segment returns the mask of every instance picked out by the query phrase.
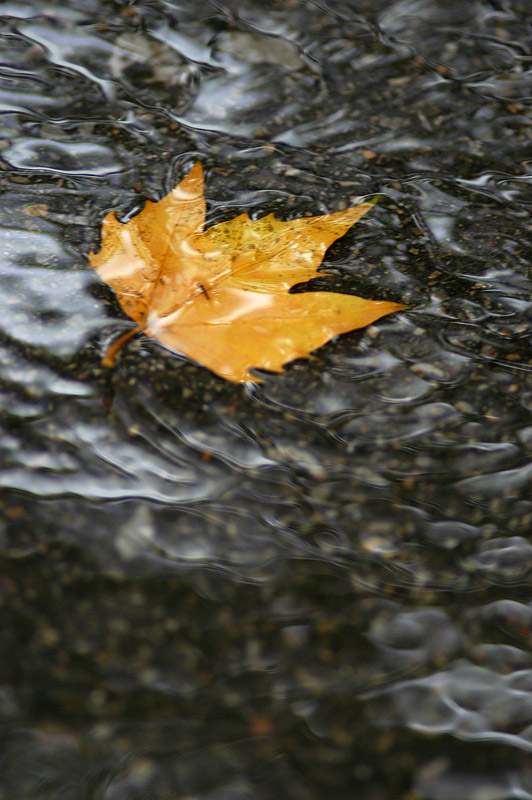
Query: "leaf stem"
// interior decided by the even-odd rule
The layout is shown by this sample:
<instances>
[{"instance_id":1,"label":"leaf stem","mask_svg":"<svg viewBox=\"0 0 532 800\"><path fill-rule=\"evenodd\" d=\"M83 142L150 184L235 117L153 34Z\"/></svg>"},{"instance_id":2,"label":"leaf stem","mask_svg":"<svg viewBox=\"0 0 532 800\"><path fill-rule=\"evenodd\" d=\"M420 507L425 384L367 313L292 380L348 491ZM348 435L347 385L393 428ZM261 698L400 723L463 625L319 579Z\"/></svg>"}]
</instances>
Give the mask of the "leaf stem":
<instances>
[{"instance_id":1,"label":"leaf stem","mask_svg":"<svg viewBox=\"0 0 532 800\"><path fill-rule=\"evenodd\" d=\"M138 326L133 329L128 331L119 337L110 345L101 361L102 366L111 367L115 366L115 360L118 353L126 342L142 329Z\"/></svg>"}]
</instances>

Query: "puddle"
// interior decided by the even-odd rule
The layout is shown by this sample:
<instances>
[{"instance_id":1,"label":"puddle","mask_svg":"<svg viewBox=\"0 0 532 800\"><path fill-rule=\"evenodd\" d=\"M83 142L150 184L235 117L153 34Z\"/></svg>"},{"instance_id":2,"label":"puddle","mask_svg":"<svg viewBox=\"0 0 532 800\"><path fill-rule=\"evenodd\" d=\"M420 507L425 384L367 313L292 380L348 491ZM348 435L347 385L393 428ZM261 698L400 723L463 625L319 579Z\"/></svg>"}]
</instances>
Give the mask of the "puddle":
<instances>
[{"instance_id":1,"label":"puddle","mask_svg":"<svg viewBox=\"0 0 532 800\"><path fill-rule=\"evenodd\" d=\"M352 2L249 2L173 0L136 4L88 0L24 3L4 3L0 73L1 296L0 343L0 603L4 632L0 674L1 759L0 798L130 800L182 797L233 800L291 799L443 800L532 798L531 557L532 327L530 285L530 15L525 3ZM129 340L112 370L100 364L108 345L132 326L88 262L104 217L112 208L124 220L167 193L198 159L205 166L208 226L246 212L286 219L338 211L365 197L380 197L374 208L326 253L327 273L309 287L407 304L409 309L339 338L258 385L234 385L141 335Z\"/></svg>"}]
</instances>

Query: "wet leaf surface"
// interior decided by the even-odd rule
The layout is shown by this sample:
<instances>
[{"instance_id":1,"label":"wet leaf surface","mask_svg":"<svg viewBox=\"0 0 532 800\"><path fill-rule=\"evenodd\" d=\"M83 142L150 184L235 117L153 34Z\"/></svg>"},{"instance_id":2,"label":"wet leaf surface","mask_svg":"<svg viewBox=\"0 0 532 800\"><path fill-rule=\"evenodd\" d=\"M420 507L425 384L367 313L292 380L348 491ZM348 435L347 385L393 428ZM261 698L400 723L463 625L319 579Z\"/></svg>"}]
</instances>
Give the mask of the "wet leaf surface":
<instances>
[{"instance_id":1,"label":"wet leaf surface","mask_svg":"<svg viewBox=\"0 0 532 800\"><path fill-rule=\"evenodd\" d=\"M240 383L258 380L249 369L258 368L279 372L286 363L309 354L334 336L364 326L390 312L404 308L401 304L367 300L351 295L320 292L289 294L290 287L320 276L317 270L329 245L341 236L372 207L369 202L329 215L282 222L271 215L252 221L247 213L204 231L205 212L203 168L198 161L172 192L156 203L148 202L142 211L127 223L121 223L113 212L105 217L102 228L102 241L99 253L89 253L90 262L104 281L115 290L122 309L137 322L137 329L201 363L228 380ZM113 366L116 352L128 333L108 350L103 363Z\"/></svg>"}]
</instances>

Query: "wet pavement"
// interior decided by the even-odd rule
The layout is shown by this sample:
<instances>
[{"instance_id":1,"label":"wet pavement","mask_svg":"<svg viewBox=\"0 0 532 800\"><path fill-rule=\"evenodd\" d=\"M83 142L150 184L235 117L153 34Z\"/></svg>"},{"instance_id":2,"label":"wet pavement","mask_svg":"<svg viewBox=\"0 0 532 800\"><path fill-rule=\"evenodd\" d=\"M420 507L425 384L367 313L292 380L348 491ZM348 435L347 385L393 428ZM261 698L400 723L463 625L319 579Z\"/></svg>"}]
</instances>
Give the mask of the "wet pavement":
<instances>
[{"instance_id":1,"label":"wet pavement","mask_svg":"<svg viewBox=\"0 0 532 800\"><path fill-rule=\"evenodd\" d=\"M288 0L75 2L6 2L2 7L0 73L0 298L0 616L0 800L270 800L348 800L525 800L532 797L532 385L530 272L532 13L524 1ZM111 370L100 365L108 344L132 325L87 261L98 244L101 219L113 208L125 220L170 190L198 159L205 167L209 225L246 212L288 219L337 211L364 197L380 197L374 209L327 252L327 275L306 286L404 303L409 309L339 338L259 385L235 386L141 335L129 341Z\"/></svg>"}]
</instances>

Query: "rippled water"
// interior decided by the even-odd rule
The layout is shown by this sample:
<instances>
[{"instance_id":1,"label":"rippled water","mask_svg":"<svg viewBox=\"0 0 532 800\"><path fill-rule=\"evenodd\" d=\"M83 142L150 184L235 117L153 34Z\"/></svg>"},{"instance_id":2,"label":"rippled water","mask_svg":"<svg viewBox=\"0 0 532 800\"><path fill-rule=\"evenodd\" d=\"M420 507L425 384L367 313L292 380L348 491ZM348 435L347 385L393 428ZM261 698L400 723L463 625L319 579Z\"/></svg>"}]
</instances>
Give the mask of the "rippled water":
<instances>
[{"instance_id":1,"label":"rippled water","mask_svg":"<svg viewBox=\"0 0 532 800\"><path fill-rule=\"evenodd\" d=\"M0 663L0 800L174 800L321 800L325 797L395 800L524 800L532 797L532 388L530 271L532 15L525 0L371 0L204 0L21 2L2 4L0 68L1 295L0 340L0 520L2 647ZM411 309L341 338L252 388L232 385L143 337L132 339L111 371L99 365L106 347L131 325L88 264L87 253L98 245L100 220L112 208L126 218L171 188L197 158L206 166L209 223L244 211L287 218L339 210L362 196L381 195L379 205L327 253L333 274L312 285L410 304Z\"/></svg>"}]
</instances>

